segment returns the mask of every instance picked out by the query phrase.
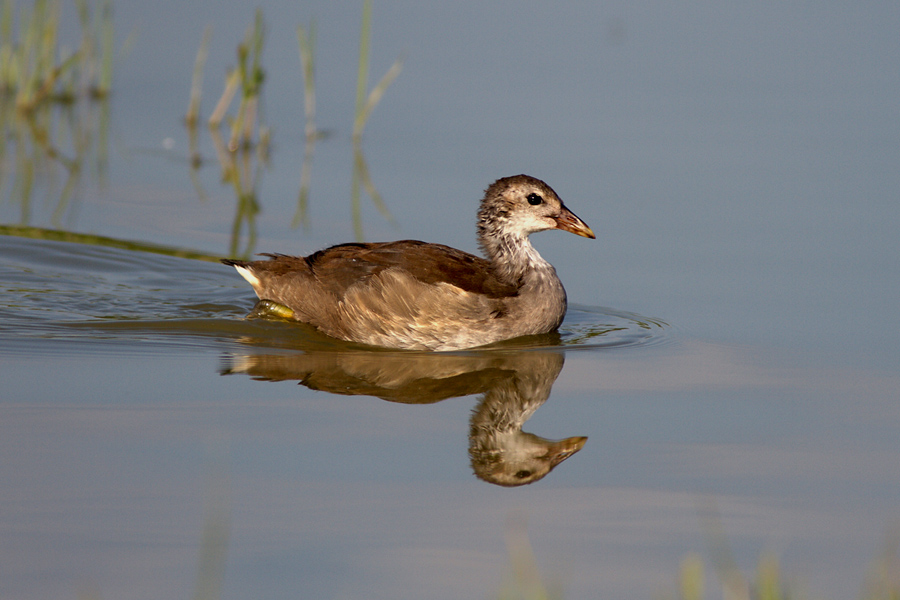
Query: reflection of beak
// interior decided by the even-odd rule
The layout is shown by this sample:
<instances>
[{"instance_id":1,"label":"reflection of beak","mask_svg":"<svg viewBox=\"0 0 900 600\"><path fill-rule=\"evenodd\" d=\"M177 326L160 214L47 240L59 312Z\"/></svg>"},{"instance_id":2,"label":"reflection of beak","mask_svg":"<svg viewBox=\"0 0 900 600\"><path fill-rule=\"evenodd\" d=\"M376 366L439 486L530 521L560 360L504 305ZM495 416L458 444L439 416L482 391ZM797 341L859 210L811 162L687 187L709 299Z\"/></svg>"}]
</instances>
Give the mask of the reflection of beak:
<instances>
[{"instance_id":1,"label":"reflection of beak","mask_svg":"<svg viewBox=\"0 0 900 600\"><path fill-rule=\"evenodd\" d=\"M569 457L583 448L588 438L583 436L579 436L556 441L550 444L546 456L554 467Z\"/></svg>"},{"instance_id":2,"label":"reflection of beak","mask_svg":"<svg viewBox=\"0 0 900 600\"><path fill-rule=\"evenodd\" d=\"M595 239L595 235L589 226L563 205L560 215L556 217L557 224L556 228L567 231L580 236Z\"/></svg>"}]
</instances>

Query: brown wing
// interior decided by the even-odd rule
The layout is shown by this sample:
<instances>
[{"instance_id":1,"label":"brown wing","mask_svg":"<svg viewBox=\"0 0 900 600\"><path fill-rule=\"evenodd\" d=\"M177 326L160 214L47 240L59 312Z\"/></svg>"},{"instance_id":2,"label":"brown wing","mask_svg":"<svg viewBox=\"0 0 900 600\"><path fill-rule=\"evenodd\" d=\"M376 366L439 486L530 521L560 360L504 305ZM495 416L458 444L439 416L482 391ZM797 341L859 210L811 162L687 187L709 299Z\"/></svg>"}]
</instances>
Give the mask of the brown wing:
<instances>
[{"instance_id":1,"label":"brown wing","mask_svg":"<svg viewBox=\"0 0 900 600\"><path fill-rule=\"evenodd\" d=\"M497 278L489 261L462 251L447 246L410 240L382 243L351 243L334 246L317 252L305 258L306 264L323 287L340 297L348 287L367 278L374 276L386 269L399 268L425 284L448 283L472 293L482 294L491 298L502 298L516 295L519 287L505 283Z\"/></svg>"}]
</instances>

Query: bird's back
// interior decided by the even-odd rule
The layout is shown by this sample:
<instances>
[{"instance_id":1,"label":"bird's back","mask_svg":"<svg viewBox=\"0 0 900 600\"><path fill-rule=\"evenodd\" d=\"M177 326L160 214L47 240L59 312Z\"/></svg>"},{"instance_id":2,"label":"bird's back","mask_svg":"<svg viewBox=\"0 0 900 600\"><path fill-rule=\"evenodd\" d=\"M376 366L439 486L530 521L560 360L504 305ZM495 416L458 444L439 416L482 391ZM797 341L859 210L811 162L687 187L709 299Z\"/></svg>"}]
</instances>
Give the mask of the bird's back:
<instances>
[{"instance_id":1,"label":"bird's back","mask_svg":"<svg viewBox=\"0 0 900 600\"><path fill-rule=\"evenodd\" d=\"M518 285L501 281L496 275L492 264L484 259L448 246L413 240L380 243L351 243L334 246L305 257L305 261L313 275L327 290L341 298L348 289L378 275L387 269L399 269L420 283L428 285L443 283L454 285L467 292L498 298L515 295L518 289Z\"/></svg>"},{"instance_id":2,"label":"bird's back","mask_svg":"<svg viewBox=\"0 0 900 600\"><path fill-rule=\"evenodd\" d=\"M382 243L349 243L331 247L304 257L268 254L268 261L222 261L235 267L253 286L260 299L270 300L290 308L295 319L312 324L327 334L342 339L383 346L417 349L457 349L495 341L493 333L506 311L506 300L517 296L520 286L499 280L490 261L447 246L412 240Z\"/></svg>"}]
</instances>

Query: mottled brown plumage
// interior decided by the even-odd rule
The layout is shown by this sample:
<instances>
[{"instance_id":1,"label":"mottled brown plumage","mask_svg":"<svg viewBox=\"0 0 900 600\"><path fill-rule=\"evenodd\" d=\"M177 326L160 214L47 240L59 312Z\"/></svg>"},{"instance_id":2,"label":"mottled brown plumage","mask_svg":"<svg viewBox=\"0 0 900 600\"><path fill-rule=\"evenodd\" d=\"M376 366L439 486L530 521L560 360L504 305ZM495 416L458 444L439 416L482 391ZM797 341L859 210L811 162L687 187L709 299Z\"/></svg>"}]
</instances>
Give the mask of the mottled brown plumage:
<instances>
[{"instance_id":1,"label":"mottled brown plumage","mask_svg":"<svg viewBox=\"0 0 900 600\"><path fill-rule=\"evenodd\" d=\"M269 300L288 308L293 319L312 324L328 335L345 340L396 348L435 350L452 350L482 345L519 336L551 332L558 328L566 311L566 294L552 266L543 260L527 239L530 233L548 229L561 229L586 237L595 237L589 227L565 207L554 191L541 180L521 175L498 180L487 189L478 214L478 240L487 258L481 258L447 246L411 240L382 243L348 243L321 250L306 257L266 254L268 260L249 262L223 259L249 281L261 300Z\"/></svg>"}]
</instances>

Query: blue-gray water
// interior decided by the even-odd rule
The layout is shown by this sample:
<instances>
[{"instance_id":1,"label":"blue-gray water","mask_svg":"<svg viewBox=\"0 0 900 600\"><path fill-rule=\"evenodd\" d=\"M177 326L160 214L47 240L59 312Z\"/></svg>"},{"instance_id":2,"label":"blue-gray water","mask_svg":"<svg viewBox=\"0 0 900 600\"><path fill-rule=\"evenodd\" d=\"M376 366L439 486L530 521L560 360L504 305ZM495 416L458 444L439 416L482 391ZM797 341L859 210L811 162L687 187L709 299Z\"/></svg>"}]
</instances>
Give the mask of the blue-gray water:
<instances>
[{"instance_id":1,"label":"blue-gray water","mask_svg":"<svg viewBox=\"0 0 900 600\"><path fill-rule=\"evenodd\" d=\"M243 320L253 294L232 269L213 263L103 246L2 236L0 245L0 598L177 598L219 585L222 597L401 598L495 597L510 575L506 536L524 525L543 578L561 584L566 598L650 598L675 587L680 559L694 550L710 560L708 506L715 506L739 567L752 576L760 551L775 551L783 569L819 598L854 598L900 515L900 203L900 70L900 4L839 2L756 5L633 3L374 3L370 86L403 53L404 69L373 114L362 142L369 171L396 224L362 200L365 239L419 238L475 251L473 216L481 192L494 178L523 172L545 179L599 236L593 241L556 232L534 235L534 244L557 268L573 304L558 342L546 340L446 358L408 358L344 346L284 323ZM55 214L61 181L42 174L26 211L10 187L17 163L4 155L1 223L228 254L235 204L234 192L222 183L208 135L202 135L201 198L190 177L183 124L195 51L204 25L214 26L204 85L203 114L210 112L253 10L244 4L116 3L117 40L135 30L136 44L117 63L111 107L110 161L102 184L86 169L78 195ZM353 156L350 143L361 5L268 3L264 116L274 131L271 166L259 175L256 251L304 253L354 238L349 197ZM523 428L544 438L589 437L582 449L532 485L505 489L475 478L469 455L470 420L494 385L544 373L553 391ZM333 134L317 144L312 167L309 228L292 228L303 148L303 103L295 26L317 23L317 125Z\"/></svg>"}]
</instances>

